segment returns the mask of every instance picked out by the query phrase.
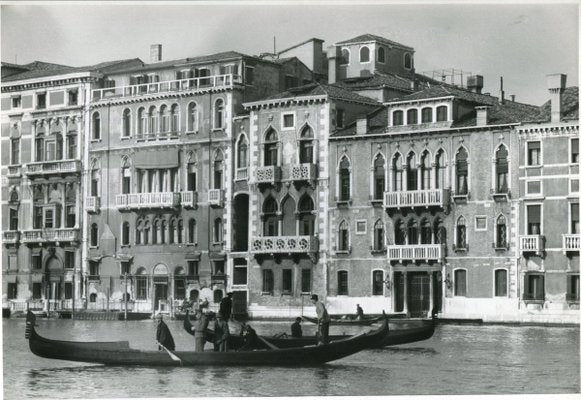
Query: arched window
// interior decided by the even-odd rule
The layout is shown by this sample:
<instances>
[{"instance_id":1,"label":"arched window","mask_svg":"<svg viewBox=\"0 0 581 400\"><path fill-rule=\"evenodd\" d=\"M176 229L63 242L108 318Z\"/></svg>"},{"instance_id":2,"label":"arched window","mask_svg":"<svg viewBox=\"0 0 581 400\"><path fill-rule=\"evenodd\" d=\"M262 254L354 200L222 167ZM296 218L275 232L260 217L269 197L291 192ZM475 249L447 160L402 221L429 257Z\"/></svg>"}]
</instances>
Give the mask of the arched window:
<instances>
[{"instance_id":1,"label":"arched window","mask_svg":"<svg viewBox=\"0 0 581 400\"><path fill-rule=\"evenodd\" d=\"M199 297L199 291L195 289L194 289L190 291L189 296L189 300L192 301L198 301Z\"/></svg>"},{"instance_id":2,"label":"arched window","mask_svg":"<svg viewBox=\"0 0 581 400\"><path fill-rule=\"evenodd\" d=\"M379 270L376 270L372 272L372 295L377 296L382 296L384 293L384 280L383 275L384 275L383 271Z\"/></svg>"},{"instance_id":3,"label":"arched window","mask_svg":"<svg viewBox=\"0 0 581 400\"><path fill-rule=\"evenodd\" d=\"M427 219L423 219L421 223L420 230L420 236L421 244L428 244L432 243L432 228L429 220Z\"/></svg>"},{"instance_id":4,"label":"arched window","mask_svg":"<svg viewBox=\"0 0 581 400\"><path fill-rule=\"evenodd\" d=\"M248 142L245 135L241 135L238 142L237 153L237 168L246 168L248 165Z\"/></svg>"},{"instance_id":5,"label":"arched window","mask_svg":"<svg viewBox=\"0 0 581 400\"><path fill-rule=\"evenodd\" d=\"M394 225L394 234L395 244L398 245L405 245L406 243L406 228L404 222L401 220L397 220Z\"/></svg>"},{"instance_id":6,"label":"arched window","mask_svg":"<svg viewBox=\"0 0 581 400\"><path fill-rule=\"evenodd\" d=\"M274 198L269 196L265 201L263 205L263 222L264 220L263 229L263 236L278 236L278 218L277 216L278 206Z\"/></svg>"},{"instance_id":7,"label":"arched window","mask_svg":"<svg viewBox=\"0 0 581 400\"><path fill-rule=\"evenodd\" d=\"M349 201L351 197L351 192L350 187L351 189L350 174L351 174L350 167L350 163L347 157L343 157L339 165L339 201Z\"/></svg>"},{"instance_id":8,"label":"arched window","mask_svg":"<svg viewBox=\"0 0 581 400\"><path fill-rule=\"evenodd\" d=\"M416 153L412 152L408 154L406 163L407 167L407 190L418 190L418 167L416 157Z\"/></svg>"},{"instance_id":9,"label":"arched window","mask_svg":"<svg viewBox=\"0 0 581 400\"><path fill-rule=\"evenodd\" d=\"M135 278L136 290L135 298L138 300L146 300L148 291L148 282L147 273L144 267L141 267L137 269Z\"/></svg>"},{"instance_id":10,"label":"arched window","mask_svg":"<svg viewBox=\"0 0 581 400\"><path fill-rule=\"evenodd\" d=\"M337 247L338 251L349 251L349 232L348 225L346 221L342 221L339 226L338 233L338 243Z\"/></svg>"},{"instance_id":11,"label":"arched window","mask_svg":"<svg viewBox=\"0 0 581 400\"><path fill-rule=\"evenodd\" d=\"M180 300L185 299L186 295L186 277L184 267L179 266L174 269L174 298Z\"/></svg>"},{"instance_id":12,"label":"arched window","mask_svg":"<svg viewBox=\"0 0 581 400\"><path fill-rule=\"evenodd\" d=\"M218 150L215 155L213 166L214 178L213 185L214 183L214 189L222 189L223 183L224 158L222 151Z\"/></svg>"},{"instance_id":13,"label":"arched window","mask_svg":"<svg viewBox=\"0 0 581 400\"><path fill-rule=\"evenodd\" d=\"M409 109L407 112L407 123L408 125L417 124L418 122L418 110L416 109Z\"/></svg>"},{"instance_id":14,"label":"arched window","mask_svg":"<svg viewBox=\"0 0 581 400\"><path fill-rule=\"evenodd\" d=\"M436 153L435 160L435 189L443 189L445 185L446 173L446 166L445 153L441 149Z\"/></svg>"},{"instance_id":15,"label":"arched window","mask_svg":"<svg viewBox=\"0 0 581 400\"><path fill-rule=\"evenodd\" d=\"M458 269L454 271L454 295L457 296L466 296L466 270L462 269Z\"/></svg>"},{"instance_id":16,"label":"arched window","mask_svg":"<svg viewBox=\"0 0 581 400\"><path fill-rule=\"evenodd\" d=\"M444 105L440 106L439 105L436 109L436 121L440 122L441 121L447 121L448 119L448 107Z\"/></svg>"},{"instance_id":17,"label":"arched window","mask_svg":"<svg viewBox=\"0 0 581 400\"><path fill-rule=\"evenodd\" d=\"M101 139L101 121L99 112L95 112L92 117L93 131L92 129L93 135L93 139L97 140Z\"/></svg>"},{"instance_id":18,"label":"arched window","mask_svg":"<svg viewBox=\"0 0 581 400\"><path fill-rule=\"evenodd\" d=\"M382 220L377 220L374 225L374 236L373 249L377 251L381 251L384 250L384 237L385 235L384 224Z\"/></svg>"},{"instance_id":19,"label":"arched window","mask_svg":"<svg viewBox=\"0 0 581 400\"><path fill-rule=\"evenodd\" d=\"M125 221L122 225L122 245L129 245L130 239L130 226L129 222Z\"/></svg>"},{"instance_id":20,"label":"arched window","mask_svg":"<svg viewBox=\"0 0 581 400\"><path fill-rule=\"evenodd\" d=\"M44 126L41 124L39 124L35 137L35 161L38 162L44 161L44 140L45 136L44 131Z\"/></svg>"},{"instance_id":21,"label":"arched window","mask_svg":"<svg viewBox=\"0 0 581 400\"><path fill-rule=\"evenodd\" d=\"M360 48L360 62L362 63L369 62L370 60L370 51L368 47L364 46Z\"/></svg>"},{"instance_id":22,"label":"arched window","mask_svg":"<svg viewBox=\"0 0 581 400\"><path fill-rule=\"evenodd\" d=\"M95 223L94 222L91 226L90 237L90 246L93 247L97 247L98 245L98 225Z\"/></svg>"},{"instance_id":23,"label":"arched window","mask_svg":"<svg viewBox=\"0 0 581 400\"><path fill-rule=\"evenodd\" d=\"M300 135L299 152L299 163L313 163L314 158L313 153L313 138L314 136L311 127L307 125L302 130Z\"/></svg>"},{"instance_id":24,"label":"arched window","mask_svg":"<svg viewBox=\"0 0 581 400\"><path fill-rule=\"evenodd\" d=\"M385 161L382 155L380 154L375 158L374 165L374 169L373 176L374 174L373 200L380 200L383 198L383 194L385 190Z\"/></svg>"},{"instance_id":25,"label":"arched window","mask_svg":"<svg viewBox=\"0 0 581 400\"><path fill-rule=\"evenodd\" d=\"M456 226L456 247L459 249L466 249L467 244L467 240L466 223L464 216L460 216L457 221Z\"/></svg>"},{"instance_id":26,"label":"arched window","mask_svg":"<svg viewBox=\"0 0 581 400\"><path fill-rule=\"evenodd\" d=\"M187 190L190 191L196 191L197 185L197 165L195 161L191 159L187 166Z\"/></svg>"},{"instance_id":27,"label":"arched window","mask_svg":"<svg viewBox=\"0 0 581 400\"><path fill-rule=\"evenodd\" d=\"M421 158L421 190L427 190L431 189L431 173L432 172L431 165L431 159L429 151L424 151Z\"/></svg>"},{"instance_id":28,"label":"arched window","mask_svg":"<svg viewBox=\"0 0 581 400\"><path fill-rule=\"evenodd\" d=\"M13 206L9 208L9 229L13 231L18 229L18 224L19 220L18 215L18 208L17 206Z\"/></svg>"},{"instance_id":29,"label":"arched window","mask_svg":"<svg viewBox=\"0 0 581 400\"><path fill-rule=\"evenodd\" d=\"M221 99L217 99L214 105L214 129L222 129L224 126L224 101Z\"/></svg>"},{"instance_id":30,"label":"arched window","mask_svg":"<svg viewBox=\"0 0 581 400\"><path fill-rule=\"evenodd\" d=\"M392 122L393 126L399 126L403 125L403 118L404 114L402 110L397 110L392 113Z\"/></svg>"},{"instance_id":31,"label":"arched window","mask_svg":"<svg viewBox=\"0 0 581 400\"><path fill-rule=\"evenodd\" d=\"M507 275L507 269L497 269L494 273L495 296L502 297L507 297L507 286L508 282Z\"/></svg>"},{"instance_id":32,"label":"arched window","mask_svg":"<svg viewBox=\"0 0 581 400\"><path fill-rule=\"evenodd\" d=\"M344 48L341 51L340 65L346 65L350 64L350 52L348 49Z\"/></svg>"},{"instance_id":33,"label":"arched window","mask_svg":"<svg viewBox=\"0 0 581 400\"><path fill-rule=\"evenodd\" d=\"M147 245L148 245L150 240L151 226L149 221L147 219L143 224L143 240L142 244Z\"/></svg>"},{"instance_id":34,"label":"arched window","mask_svg":"<svg viewBox=\"0 0 581 400\"><path fill-rule=\"evenodd\" d=\"M138 220L136 223L135 230L135 244L138 245L142 244L142 234L143 222L142 220Z\"/></svg>"},{"instance_id":35,"label":"arched window","mask_svg":"<svg viewBox=\"0 0 581 400\"><path fill-rule=\"evenodd\" d=\"M434 243L437 244L445 244L446 242L446 230L444 226L443 222L440 218L436 218L434 222L433 230L434 232Z\"/></svg>"},{"instance_id":36,"label":"arched window","mask_svg":"<svg viewBox=\"0 0 581 400\"><path fill-rule=\"evenodd\" d=\"M198 123L199 118L198 117L198 110L197 105L194 101L188 105L188 117L187 130L190 132L197 132L199 128Z\"/></svg>"},{"instance_id":37,"label":"arched window","mask_svg":"<svg viewBox=\"0 0 581 400\"><path fill-rule=\"evenodd\" d=\"M171 107L170 112L170 132L175 133L179 133L180 129L179 119L180 115L179 105L175 104L174 103Z\"/></svg>"},{"instance_id":38,"label":"arched window","mask_svg":"<svg viewBox=\"0 0 581 400\"><path fill-rule=\"evenodd\" d=\"M197 243L197 226L195 218L191 218L188 223L188 243L194 244Z\"/></svg>"},{"instance_id":39,"label":"arched window","mask_svg":"<svg viewBox=\"0 0 581 400\"><path fill-rule=\"evenodd\" d=\"M504 145L500 145L496 153L496 193L508 193L508 151Z\"/></svg>"},{"instance_id":40,"label":"arched window","mask_svg":"<svg viewBox=\"0 0 581 400\"><path fill-rule=\"evenodd\" d=\"M142 107L138 109L137 116L137 131L138 137L143 137L146 131L147 121L147 115L144 107Z\"/></svg>"},{"instance_id":41,"label":"arched window","mask_svg":"<svg viewBox=\"0 0 581 400\"><path fill-rule=\"evenodd\" d=\"M164 244L166 243L167 233L167 223L165 220L161 220L160 224L159 241L160 244Z\"/></svg>"},{"instance_id":42,"label":"arched window","mask_svg":"<svg viewBox=\"0 0 581 400\"><path fill-rule=\"evenodd\" d=\"M418 221L414 218L410 218L412 219L408 220L407 227L407 244L412 245L418 244L419 234Z\"/></svg>"},{"instance_id":43,"label":"arched window","mask_svg":"<svg viewBox=\"0 0 581 400\"><path fill-rule=\"evenodd\" d=\"M171 219L169 225L169 229L168 242L169 244L173 244L176 243L175 236L176 228L177 228L175 219Z\"/></svg>"},{"instance_id":44,"label":"arched window","mask_svg":"<svg viewBox=\"0 0 581 400\"><path fill-rule=\"evenodd\" d=\"M214 221L214 236L213 234L214 239L214 243L221 243L223 239L223 231L222 222L221 218L216 218Z\"/></svg>"},{"instance_id":45,"label":"arched window","mask_svg":"<svg viewBox=\"0 0 581 400\"><path fill-rule=\"evenodd\" d=\"M148 114L148 132L150 136L156 134L158 130L158 115L157 110L155 106L151 106L149 109Z\"/></svg>"},{"instance_id":46,"label":"arched window","mask_svg":"<svg viewBox=\"0 0 581 400\"><path fill-rule=\"evenodd\" d=\"M161 133L165 134L169 132L170 117L169 115L168 108L165 104L160 107L159 113L160 125L160 133Z\"/></svg>"},{"instance_id":47,"label":"arched window","mask_svg":"<svg viewBox=\"0 0 581 400\"><path fill-rule=\"evenodd\" d=\"M495 248L507 248L508 239L507 234L507 228L505 216L501 215L496 219L496 239Z\"/></svg>"},{"instance_id":48,"label":"arched window","mask_svg":"<svg viewBox=\"0 0 581 400\"><path fill-rule=\"evenodd\" d=\"M393 178L392 187L392 191L402 191L403 179L403 172L402 157L400 153L396 153L392 161L392 174Z\"/></svg>"},{"instance_id":49,"label":"arched window","mask_svg":"<svg viewBox=\"0 0 581 400\"><path fill-rule=\"evenodd\" d=\"M265 134L264 151L264 166L276 166L278 163L278 136L276 132L272 128Z\"/></svg>"},{"instance_id":50,"label":"arched window","mask_svg":"<svg viewBox=\"0 0 581 400\"><path fill-rule=\"evenodd\" d=\"M161 224L159 219L155 219L153 222L152 229L152 234L151 243L154 244L158 244L158 241L160 237L160 234Z\"/></svg>"},{"instance_id":51,"label":"arched window","mask_svg":"<svg viewBox=\"0 0 581 400\"><path fill-rule=\"evenodd\" d=\"M348 295L348 271L338 271L337 276L337 286L338 284L337 293L339 295Z\"/></svg>"},{"instance_id":52,"label":"arched window","mask_svg":"<svg viewBox=\"0 0 581 400\"><path fill-rule=\"evenodd\" d=\"M461 147L458 151L456 155L456 193L460 195L468 195L468 154L465 148Z\"/></svg>"},{"instance_id":53,"label":"arched window","mask_svg":"<svg viewBox=\"0 0 581 400\"><path fill-rule=\"evenodd\" d=\"M429 123L433 122L432 108L430 107L423 107L421 111L422 123Z\"/></svg>"},{"instance_id":54,"label":"arched window","mask_svg":"<svg viewBox=\"0 0 581 400\"><path fill-rule=\"evenodd\" d=\"M386 58L385 55L385 48L381 46L379 48L378 46L377 57L377 61L380 63L385 63Z\"/></svg>"},{"instance_id":55,"label":"arched window","mask_svg":"<svg viewBox=\"0 0 581 400\"><path fill-rule=\"evenodd\" d=\"M95 293L91 293L89 296L89 302L92 303L96 303L97 298L97 294Z\"/></svg>"},{"instance_id":56,"label":"arched window","mask_svg":"<svg viewBox=\"0 0 581 400\"><path fill-rule=\"evenodd\" d=\"M131 112L128 108L123 111L123 124L122 131L123 137L130 137L131 133Z\"/></svg>"},{"instance_id":57,"label":"arched window","mask_svg":"<svg viewBox=\"0 0 581 400\"><path fill-rule=\"evenodd\" d=\"M308 195L304 195L299 203L298 209L299 215L298 214L299 222L299 235L310 236L314 235L315 231L315 215L313 215L314 206L312 198Z\"/></svg>"},{"instance_id":58,"label":"arched window","mask_svg":"<svg viewBox=\"0 0 581 400\"><path fill-rule=\"evenodd\" d=\"M413 65L411 54L407 53L404 56L404 68L407 69L412 69Z\"/></svg>"}]
</instances>

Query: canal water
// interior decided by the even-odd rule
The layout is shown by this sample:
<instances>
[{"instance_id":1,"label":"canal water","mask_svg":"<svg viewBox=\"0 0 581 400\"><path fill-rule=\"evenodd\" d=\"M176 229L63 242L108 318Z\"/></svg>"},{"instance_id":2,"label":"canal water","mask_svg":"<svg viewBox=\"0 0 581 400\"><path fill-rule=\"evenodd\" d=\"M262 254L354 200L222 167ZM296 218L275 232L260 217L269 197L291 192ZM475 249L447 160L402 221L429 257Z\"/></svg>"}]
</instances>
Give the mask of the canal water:
<instances>
[{"instance_id":1,"label":"canal water","mask_svg":"<svg viewBox=\"0 0 581 400\"><path fill-rule=\"evenodd\" d=\"M367 350L346 358L315 368L202 367L198 368L145 368L109 367L39 358L31 353L24 337L25 319L3 319L3 382L5 399L54 398L205 397L240 396L325 396L398 395L551 394L579 393L580 389L579 344L579 328L499 326L440 325L432 338L426 341L376 350ZM155 350L155 321L82 321L37 319L38 330L43 336L68 340L91 341L129 340L133 348ZM173 334L178 350L193 349L193 337L185 332L180 321L166 321ZM290 330L290 322L253 322L258 334L272 334ZM331 333L352 333L341 327L331 326ZM312 334L315 326L305 323L303 327L304 334Z\"/></svg>"}]
</instances>

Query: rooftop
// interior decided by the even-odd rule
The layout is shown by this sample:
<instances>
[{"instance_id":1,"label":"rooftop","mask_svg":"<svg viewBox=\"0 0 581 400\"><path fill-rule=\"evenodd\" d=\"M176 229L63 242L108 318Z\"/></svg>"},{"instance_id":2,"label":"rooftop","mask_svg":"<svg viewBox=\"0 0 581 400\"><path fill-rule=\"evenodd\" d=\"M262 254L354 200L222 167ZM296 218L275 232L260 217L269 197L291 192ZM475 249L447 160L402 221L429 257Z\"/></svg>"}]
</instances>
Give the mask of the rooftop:
<instances>
[{"instance_id":1,"label":"rooftop","mask_svg":"<svg viewBox=\"0 0 581 400\"><path fill-rule=\"evenodd\" d=\"M381 88L385 87L412 92L413 82L411 79L405 78L395 74L387 73L377 73L377 72L369 76L343 79L335 84L335 85L353 90L364 89Z\"/></svg>"},{"instance_id":2,"label":"rooftop","mask_svg":"<svg viewBox=\"0 0 581 400\"><path fill-rule=\"evenodd\" d=\"M572 86L565 89L563 94L562 115L563 113L562 120L566 121L571 120L579 120L579 86ZM551 119L551 101L549 100L540 107L540 113L531 122L549 122Z\"/></svg>"},{"instance_id":3,"label":"rooftop","mask_svg":"<svg viewBox=\"0 0 581 400\"><path fill-rule=\"evenodd\" d=\"M370 34L366 34L360 35L354 38L346 40L336 43L336 45L343 45L355 43L370 42L375 41L387 45L395 46L413 51L413 48L377 35Z\"/></svg>"},{"instance_id":4,"label":"rooftop","mask_svg":"<svg viewBox=\"0 0 581 400\"><path fill-rule=\"evenodd\" d=\"M367 104L372 105L379 105L380 103L370 98L358 94L336 85L332 85L317 83L310 84L290 89L280 93L267 97L264 101L273 100L317 96L327 96L334 99Z\"/></svg>"}]
</instances>

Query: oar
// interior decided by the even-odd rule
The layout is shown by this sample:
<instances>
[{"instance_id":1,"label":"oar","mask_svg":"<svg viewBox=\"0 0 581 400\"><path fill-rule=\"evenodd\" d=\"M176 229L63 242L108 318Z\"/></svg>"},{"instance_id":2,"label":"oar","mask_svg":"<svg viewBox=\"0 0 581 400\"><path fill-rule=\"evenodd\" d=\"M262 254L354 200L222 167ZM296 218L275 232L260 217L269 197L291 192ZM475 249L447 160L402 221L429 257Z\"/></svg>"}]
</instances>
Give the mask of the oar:
<instances>
[{"instance_id":1,"label":"oar","mask_svg":"<svg viewBox=\"0 0 581 400\"><path fill-rule=\"evenodd\" d=\"M157 342L159 346L163 348L168 354L172 360L177 361L181 364L180 365L181 367L183 364L182 360L173 353L163 345L161 343Z\"/></svg>"},{"instance_id":2,"label":"oar","mask_svg":"<svg viewBox=\"0 0 581 400\"><path fill-rule=\"evenodd\" d=\"M262 341L264 343L269 347L274 350L278 350L279 348L262 337L257 335L258 339Z\"/></svg>"}]
</instances>

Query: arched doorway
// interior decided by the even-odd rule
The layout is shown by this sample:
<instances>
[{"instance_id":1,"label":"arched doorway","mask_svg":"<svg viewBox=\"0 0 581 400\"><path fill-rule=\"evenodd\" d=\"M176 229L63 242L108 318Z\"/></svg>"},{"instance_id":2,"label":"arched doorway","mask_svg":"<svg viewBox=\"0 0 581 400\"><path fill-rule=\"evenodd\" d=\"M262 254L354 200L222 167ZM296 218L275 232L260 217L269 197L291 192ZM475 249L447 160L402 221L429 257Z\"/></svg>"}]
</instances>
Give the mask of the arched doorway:
<instances>
[{"instance_id":1,"label":"arched doorway","mask_svg":"<svg viewBox=\"0 0 581 400\"><path fill-rule=\"evenodd\" d=\"M168 292L169 274L167 266L163 264L158 264L154 267L153 274L153 289L154 295L153 299L154 303L154 310L158 310L162 311L165 310L167 299L168 301ZM160 302L163 305L160 308Z\"/></svg>"},{"instance_id":2,"label":"arched doorway","mask_svg":"<svg viewBox=\"0 0 581 400\"><path fill-rule=\"evenodd\" d=\"M61 298L61 283L64 272L63 265L62 261L53 254L48 260L47 258L46 265L48 288L47 298L53 301L60 300Z\"/></svg>"},{"instance_id":3,"label":"arched doorway","mask_svg":"<svg viewBox=\"0 0 581 400\"><path fill-rule=\"evenodd\" d=\"M234 206L232 224L234 251L248 251L249 206L249 198L248 194L237 194L234 198Z\"/></svg>"}]
</instances>

